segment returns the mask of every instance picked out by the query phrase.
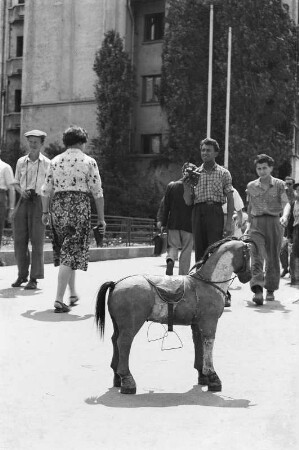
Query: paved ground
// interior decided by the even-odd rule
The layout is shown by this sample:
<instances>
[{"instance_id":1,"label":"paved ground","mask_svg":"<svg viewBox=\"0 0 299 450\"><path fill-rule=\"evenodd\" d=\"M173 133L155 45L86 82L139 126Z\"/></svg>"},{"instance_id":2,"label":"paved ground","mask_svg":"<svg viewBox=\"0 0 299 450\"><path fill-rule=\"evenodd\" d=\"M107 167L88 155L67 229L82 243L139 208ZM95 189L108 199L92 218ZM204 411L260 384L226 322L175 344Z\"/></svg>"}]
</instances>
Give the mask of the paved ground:
<instances>
[{"instance_id":1,"label":"paved ground","mask_svg":"<svg viewBox=\"0 0 299 450\"><path fill-rule=\"evenodd\" d=\"M236 280L232 286L232 307L225 310L218 327L214 355L215 367L223 382L223 392L211 393L196 384L197 376L193 366L193 348L190 327L174 327L183 342L183 349L161 352L161 341L147 342L148 324L144 326L135 339L131 354L131 369L137 382L137 396L121 395L116 388L112 388L112 372L109 366L112 353L111 338L111 322L108 314L105 341L101 341L95 327L93 318L96 290L102 282L135 273L164 273L164 257L92 262L87 273L78 272L80 303L69 315L52 314L57 270L51 265L46 265L46 276L35 293L9 287L16 277L16 266L0 267L0 450L90 450L99 449L110 450L169 449L266 450L297 449L299 445L298 417L299 407L299 351L299 290L289 285L289 279L283 280L276 301L259 308L252 304L249 286L241 286Z\"/></svg>"}]
</instances>

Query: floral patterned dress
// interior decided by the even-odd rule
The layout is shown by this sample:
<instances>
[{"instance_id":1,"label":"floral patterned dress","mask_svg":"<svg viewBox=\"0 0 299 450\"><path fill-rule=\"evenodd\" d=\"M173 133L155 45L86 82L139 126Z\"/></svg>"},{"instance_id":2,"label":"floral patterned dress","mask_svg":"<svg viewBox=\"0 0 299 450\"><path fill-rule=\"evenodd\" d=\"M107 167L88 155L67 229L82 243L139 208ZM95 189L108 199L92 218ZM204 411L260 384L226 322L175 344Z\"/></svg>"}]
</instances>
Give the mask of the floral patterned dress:
<instances>
[{"instance_id":1,"label":"floral patterned dress","mask_svg":"<svg viewBox=\"0 0 299 450\"><path fill-rule=\"evenodd\" d=\"M51 203L51 221L53 237L53 253L55 266L62 264L67 266L74 270L79 269L86 271L88 266L89 239L91 227L91 219L90 192L95 198L103 197L103 192L98 168L95 160L82 152L80 149L70 148L63 153L57 156L51 161L44 185L42 187L42 195L47 196L53 195Z\"/></svg>"}]
</instances>

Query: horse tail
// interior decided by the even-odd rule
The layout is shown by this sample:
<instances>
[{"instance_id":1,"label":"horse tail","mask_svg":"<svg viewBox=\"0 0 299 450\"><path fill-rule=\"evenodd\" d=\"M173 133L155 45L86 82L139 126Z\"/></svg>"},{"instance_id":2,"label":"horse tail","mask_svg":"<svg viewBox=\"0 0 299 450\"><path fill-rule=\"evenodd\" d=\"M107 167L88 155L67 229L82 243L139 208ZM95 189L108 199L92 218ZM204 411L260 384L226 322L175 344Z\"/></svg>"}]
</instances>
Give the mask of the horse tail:
<instances>
[{"instance_id":1,"label":"horse tail","mask_svg":"<svg viewBox=\"0 0 299 450\"><path fill-rule=\"evenodd\" d=\"M96 324L100 331L100 335L102 339L104 337L105 325L105 303L106 293L108 289L114 290L115 284L113 281L110 281L108 282L103 283L98 292L97 297L96 307L95 314L95 318Z\"/></svg>"}]
</instances>

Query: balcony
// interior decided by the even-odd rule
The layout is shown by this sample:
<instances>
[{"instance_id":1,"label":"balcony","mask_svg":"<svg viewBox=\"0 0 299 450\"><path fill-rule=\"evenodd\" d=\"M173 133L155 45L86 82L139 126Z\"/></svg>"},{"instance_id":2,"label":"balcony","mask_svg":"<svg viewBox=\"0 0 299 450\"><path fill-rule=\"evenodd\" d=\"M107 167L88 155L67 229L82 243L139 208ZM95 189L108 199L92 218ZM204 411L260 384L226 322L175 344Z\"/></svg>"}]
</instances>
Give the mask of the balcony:
<instances>
[{"instance_id":1,"label":"balcony","mask_svg":"<svg viewBox=\"0 0 299 450\"><path fill-rule=\"evenodd\" d=\"M17 4L9 8L9 23L11 23L11 24L17 21L24 21L25 8L25 4Z\"/></svg>"},{"instance_id":2,"label":"balcony","mask_svg":"<svg viewBox=\"0 0 299 450\"><path fill-rule=\"evenodd\" d=\"M9 113L4 115L4 121L5 129L8 130L20 130L21 124L21 113L13 112L14 113Z\"/></svg>"},{"instance_id":3,"label":"balcony","mask_svg":"<svg viewBox=\"0 0 299 450\"><path fill-rule=\"evenodd\" d=\"M15 57L17 58L12 58L7 60L7 62L6 73L8 77L15 76L21 76L22 74L22 69L23 61L22 57Z\"/></svg>"}]
</instances>

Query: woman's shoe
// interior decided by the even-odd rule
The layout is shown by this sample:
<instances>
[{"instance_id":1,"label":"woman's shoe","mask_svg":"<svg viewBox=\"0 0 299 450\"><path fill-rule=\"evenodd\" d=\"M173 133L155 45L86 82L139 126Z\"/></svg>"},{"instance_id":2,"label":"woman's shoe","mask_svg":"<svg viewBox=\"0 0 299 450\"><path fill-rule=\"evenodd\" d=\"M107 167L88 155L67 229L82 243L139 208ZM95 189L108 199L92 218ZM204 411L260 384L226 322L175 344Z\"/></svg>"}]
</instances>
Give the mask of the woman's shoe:
<instances>
[{"instance_id":1,"label":"woman's shoe","mask_svg":"<svg viewBox=\"0 0 299 450\"><path fill-rule=\"evenodd\" d=\"M14 287L19 287L23 284L21 283L24 283L28 281L27 277L18 277L16 281L14 283L13 282L11 286Z\"/></svg>"},{"instance_id":2,"label":"woman's shoe","mask_svg":"<svg viewBox=\"0 0 299 450\"><path fill-rule=\"evenodd\" d=\"M65 313L70 311L71 310L69 306L64 303L59 301L55 301L54 306L55 308L54 312L57 313Z\"/></svg>"},{"instance_id":3,"label":"woman's shoe","mask_svg":"<svg viewBox=\"0 0 299 450\"><path fill-rule=\"evenodd\" d=\"M79 300L79 297L77 296L70 296L69 298L70 302L70 306L72 307L77 305Z\"/></svg>"}]
</instances>

